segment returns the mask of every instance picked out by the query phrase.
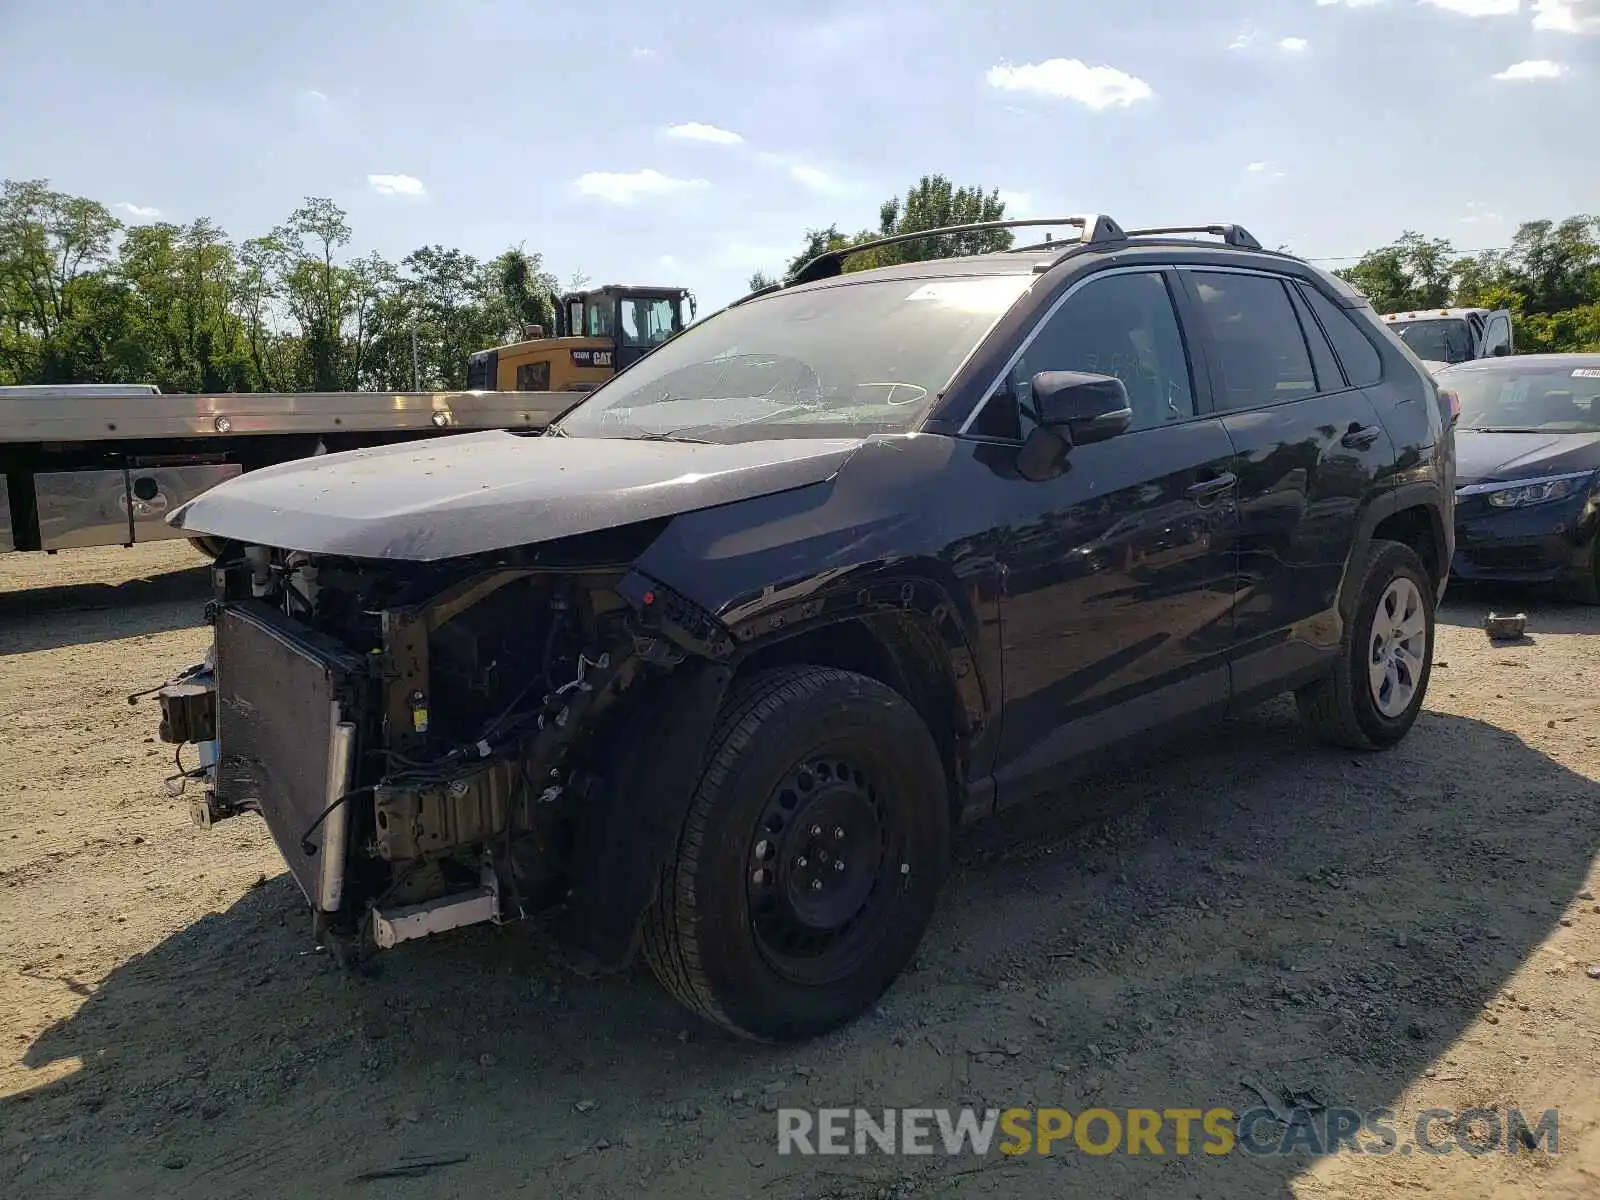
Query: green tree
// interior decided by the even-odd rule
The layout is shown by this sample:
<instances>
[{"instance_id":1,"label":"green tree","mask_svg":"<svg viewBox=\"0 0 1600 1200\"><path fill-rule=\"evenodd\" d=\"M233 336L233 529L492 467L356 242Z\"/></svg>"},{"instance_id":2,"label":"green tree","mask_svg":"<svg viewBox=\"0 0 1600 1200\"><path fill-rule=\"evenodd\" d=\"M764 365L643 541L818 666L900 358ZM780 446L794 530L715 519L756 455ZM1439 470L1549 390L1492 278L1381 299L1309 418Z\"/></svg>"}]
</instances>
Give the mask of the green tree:
<instances>
[{"instance_id":1,"label":"green tree","mask_svg":"<svg viewBox=\"0 0 1600 1200\"><path fill-rule=\"evenodd\" d=\"M487 265L493 286L491 300L500 306L507 332L518 333L523 325L536 324L550 330L553 324L556 295L559 284L555 275L546 269L541 254L528 252L520 245L505 251Z\"/></svg>"},{"instance_id":2,"label":"green tree","mask_svg":"<svg viewBox=\"0 0 1600 1200\"><path fill-rule=\"evenodd\" d=\"M101 376L121 381L155 382L165 391L188 392L249 391L260 387L260 378L253 369L239 305L240 271L234 248L223 231L203 217L186 226L164 223L128 228L119 244L115 266L106 275L105 284L122 292L122 325L101 354Z\"/></svg>"},{"instance_id":3,"label":"green tree","mask_svg":"<svg viewBox=\"0 0 1600 1200\"><path fill-rule=\"evenodd\" d=\"M335 391L353 385L353 355L347 355L342 336L344 323L351 310L353 280L335 259L353 236L345 214L330 198L310 197L292 213L286 223L273 231L272 239L278 250L278 267L285 306L299 329L299 352L295 375L298 390Z\"/></svg>"},{"instance_id":4,"label":"green tree","mask_svg":"<svg viewBox=\"0 0 1600 1200\"><path fill-rule=\"evenodd\" d=\"M1453 296L1460 261L1450 243L1443 239L1429 239L1414 231L1406 231L1394 244L1368 253L1354 266L1335 273L1364 293L1379 312L1390 312L1447 305Z\"/></svg>"},{"instance_id":5,"label":"green tree","mask_svg":"<svg viewBox=\"0 0 1600 1200\"><path fill-rule=\"evenodd\" d=\"M119 222L98 202L52 190L46 180L6 181L0 185L0 304L4 304L5 334L0 336L0 369L10 376L36 382L65 382L92 366L84 357L97 342L80 324L80 304L97 285L94 274L107 262Z\"/></svg>"},{"instance_id":6,"label":"green tree","mask_svg":"<svg viewBox=\"0 0 1600 1200\"><path fill-rule=\"evenodd\" d=\"M924 176L902 198L894 197L880 205L878 228L844 236L834 224L824 229L807 231L804 249L788 264L786 275L792 275L817 255L880 238L951 226L1004 220L1006 207L996 188L987 191L977 186L956 186L943 175ZM846 272L869 269L876 266L1006 250L1015 243L1010 230L992 230L919 239L854 255L843 264Z\"/></svg>"},{"instance_id":7,"label":"green tree","mask_svg":"<svg viewBox=\"0 0 1600 1200\"><path fill-rule=\"evenodd\" d=\"M1600 216L1574 216L1557 223L1545 219L1524 223L1518 229L1510 249L1495 260L1502 282L1522 297L1524 311L1530 315L1548 315L1600 301Z\"/></svg>"}]
</instances>

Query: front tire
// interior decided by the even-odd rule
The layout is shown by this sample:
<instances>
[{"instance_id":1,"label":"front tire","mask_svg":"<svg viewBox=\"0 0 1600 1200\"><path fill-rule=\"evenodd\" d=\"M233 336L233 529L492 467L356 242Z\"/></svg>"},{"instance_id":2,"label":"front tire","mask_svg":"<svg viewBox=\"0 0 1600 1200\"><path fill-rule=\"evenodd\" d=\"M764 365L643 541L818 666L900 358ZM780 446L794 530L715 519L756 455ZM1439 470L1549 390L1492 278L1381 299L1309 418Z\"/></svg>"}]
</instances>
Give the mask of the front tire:
<instances>
[{"instance_id":1,"label":"front tire","mask_svg":"<svg viewBox=\"0 0 1600 1200\"><path fill-rule=\"evenodd\" d=\"M777 1041L802 1040L841 1027L870 1007L908 965L931 918L949 863L951 818L945 769L933 738L913 707L895 691L867 677L836 669L805 666L766 670L737 686L724 705L708 747L706 765L644 928L643 951L658 979L681 1004L745 1037Z\"/></svg>"},{"instance_id":2,"label":"front tire","mask_svg":"<svg viewBox=\"0 0 1600 1200\"><path fill-rule=\"evenodd\" d=\"M1430 677L1435 627L1435 589L1419 557L1408 545L1378 540L1372 546L1351 617L1345 628L1333 673L1296 691L1300 720L1317 739L1332 745L1356 749L1384 749L1394 746L1409 732L1421 709Z\"/></svg>"}]
</instances>

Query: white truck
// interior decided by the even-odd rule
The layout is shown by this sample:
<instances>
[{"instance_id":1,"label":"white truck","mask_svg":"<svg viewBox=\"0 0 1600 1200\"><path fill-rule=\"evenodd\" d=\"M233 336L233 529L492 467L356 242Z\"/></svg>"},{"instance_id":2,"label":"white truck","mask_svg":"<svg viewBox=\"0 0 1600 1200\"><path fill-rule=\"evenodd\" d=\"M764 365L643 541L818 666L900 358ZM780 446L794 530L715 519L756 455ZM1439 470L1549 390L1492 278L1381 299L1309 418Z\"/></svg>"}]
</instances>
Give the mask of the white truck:
<instances>
[{"instance_id":1,"label":"white truck","mask_svg":"<svg viewBox=\"0 0 1600 1200\"><path fill-rule=\"evenodd\" d=\"M185 536L165 523L165 515L207 489L242 472L324 453L456 432L495 429L539 431L583 396L578 393L517 391L164 394L154 385L0 386L0 553L132 544Z\"/></svg>"},{"instance_id":2,"label":"white truck","mask_svg":"<svg viewBox=\"0 0 1600 1200\"><path fill-rule=\"evenodd\" d=\"M1511 314L1507 309L1493 310L1467 307L1453 308L1448 307L1382 314L1381 319L1432 371L1446 365L1475 359L1505 356L1514 353Z\"/></svg>"}]
</instances>

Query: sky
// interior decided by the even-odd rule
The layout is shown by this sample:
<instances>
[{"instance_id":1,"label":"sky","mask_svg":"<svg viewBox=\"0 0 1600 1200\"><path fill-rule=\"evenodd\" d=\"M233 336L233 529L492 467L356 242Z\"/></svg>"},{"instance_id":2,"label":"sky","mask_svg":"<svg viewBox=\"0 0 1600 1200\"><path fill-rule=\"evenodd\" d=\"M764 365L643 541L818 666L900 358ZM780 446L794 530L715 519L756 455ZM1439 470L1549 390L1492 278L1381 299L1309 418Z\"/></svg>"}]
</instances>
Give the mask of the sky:
<instances>
[{"instance_id":1,"label":"sky","mask_svg":"<svg viewBox=\"0 0 1600 1200\"><path fill-rule=\"evenodd\" d=\"M875 226L878 206L929 172L1003 192L1011 217L1105 212L1125 226L1233 221L1262 241L1335 266L1412 228L1469 250L1505 246L1520 221L1600 211L1600 0L1013 0L1009 2L701 0L548 4L519 0L280 0L252 6L204 0L0 0L0 174L103 200L127 222L211 217L238 240L268 231L307 196L329 196L349 213L356 252L397 257L434 242L488 257L513 244L539 253L562 280L681 284L697 293L701 316L744 293L751 272L779 273L811 228Z\"/></svg>"}]
</instances>

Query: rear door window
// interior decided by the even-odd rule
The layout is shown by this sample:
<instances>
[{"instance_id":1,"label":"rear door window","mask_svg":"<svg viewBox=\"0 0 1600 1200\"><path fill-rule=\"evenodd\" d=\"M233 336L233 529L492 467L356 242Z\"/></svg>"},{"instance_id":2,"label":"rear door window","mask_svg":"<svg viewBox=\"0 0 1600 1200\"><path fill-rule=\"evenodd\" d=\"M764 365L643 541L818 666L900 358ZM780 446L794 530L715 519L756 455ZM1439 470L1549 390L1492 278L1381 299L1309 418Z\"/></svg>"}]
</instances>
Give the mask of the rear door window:
<instances>
[{"instance_id":1,"label":"rear door window","mask_svg":"<svg viewBox=\"0 0 1600 1200\"><path fill-rule=\"evenodd\" d=\"M1312 314L1297 286L1290 284L1287 289L1305 338L1309 346L1319 392L1325 393L1343 390L1346 386L1345 379L1330 343Z\"/></svg>"},{"instance_id":2,"label":"rear door window","mask_svg":"<svg viewBox=\"0 0 1600 1200\"><path fill-rule=\"evenodd\" d=\"M1220 412L1259 408L1316 395L1318 387L1308 346L1284 281L1275 276L1222 272L1196 271L1188 274L1213 351L1217 382L1216 408Z\"/></svg>"}]
</instances>

